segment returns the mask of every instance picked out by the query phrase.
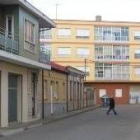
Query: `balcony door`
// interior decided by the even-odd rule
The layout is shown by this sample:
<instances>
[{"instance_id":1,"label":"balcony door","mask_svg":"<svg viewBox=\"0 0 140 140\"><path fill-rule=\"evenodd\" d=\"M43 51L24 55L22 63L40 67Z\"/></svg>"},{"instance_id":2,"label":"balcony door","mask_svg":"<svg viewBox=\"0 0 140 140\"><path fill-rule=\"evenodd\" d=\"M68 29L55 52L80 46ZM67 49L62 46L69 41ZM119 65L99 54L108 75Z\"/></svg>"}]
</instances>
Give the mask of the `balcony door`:
<instances>
[{"instance_id":1,"label":"balcony door","mask_svg":"<svg viewBox=\"0 0 140 140\"><path fill-rule=\"evenodd\" d=\"M14 38L14 16L12 15L6 15L6 33L8 38Z\"/></svg>"}]
</instances>

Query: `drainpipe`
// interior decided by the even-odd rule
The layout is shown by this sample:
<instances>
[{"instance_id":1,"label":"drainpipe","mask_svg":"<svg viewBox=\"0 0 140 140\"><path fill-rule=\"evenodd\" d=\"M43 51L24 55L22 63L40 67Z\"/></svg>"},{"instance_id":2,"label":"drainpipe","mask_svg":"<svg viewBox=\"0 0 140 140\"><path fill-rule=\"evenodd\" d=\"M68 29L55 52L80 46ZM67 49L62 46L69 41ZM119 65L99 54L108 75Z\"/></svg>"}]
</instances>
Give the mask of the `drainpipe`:
<instances>
[{"instance_id":1,"label":"drainpipe","mask_svg":"<svg viewBox=\"0 0 140 140\"><path fill-rule=\"evenodd\" d=\"M51 115L53 115L53 92L52 83L51 86Z\"/></svg>"},{"instance_id":2,"label":"drainpipe","mask_svg":"<svg viewBox=\"0 0 140 140\"><path fill-rule=\"evenodd\" d=\"M66 78L67 84L66 97L66 107L67 113L69 111L68 104L68 100L69 88L69 82L68 78L69 74L67 74L67 80Z\"/></svg>"},{"instance_id":3,"label":"drainpipe","mask_svg":"<svg viewBox=\"0 0 140 140\"><path fill-rule=\"evenodd\" d=\"M44 70L42 70L42 119L44 119Z\"/></svg>"}]
</instances>

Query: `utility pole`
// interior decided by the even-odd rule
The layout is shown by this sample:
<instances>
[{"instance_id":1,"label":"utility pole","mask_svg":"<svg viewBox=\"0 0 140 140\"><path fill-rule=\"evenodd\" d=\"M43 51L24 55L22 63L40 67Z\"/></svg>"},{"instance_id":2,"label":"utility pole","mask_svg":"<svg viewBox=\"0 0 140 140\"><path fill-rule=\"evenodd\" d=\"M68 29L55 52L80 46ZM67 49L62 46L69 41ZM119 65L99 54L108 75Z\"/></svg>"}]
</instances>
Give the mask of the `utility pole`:
<instances>
[{"instance_id":1,"label":"utility pole","mask_svg":"<svg viewBox=\"0 0 140 140\"><path fill-rule=\"evenodd\" d=\"M86 69L87 65L86 62L87 62L85 58L85 82L86 80Z\"/></svg>"},{"instance_id":2,"label":"utility pole","mask_svg":"<svg viewBox=\"0 0 140 140\"><path fill-rule=\"evenodd\" d=\"M57 3L55 4L56 8L56 20L57 20L58 8L59 4Z\"/></svg>"}]
</instances>

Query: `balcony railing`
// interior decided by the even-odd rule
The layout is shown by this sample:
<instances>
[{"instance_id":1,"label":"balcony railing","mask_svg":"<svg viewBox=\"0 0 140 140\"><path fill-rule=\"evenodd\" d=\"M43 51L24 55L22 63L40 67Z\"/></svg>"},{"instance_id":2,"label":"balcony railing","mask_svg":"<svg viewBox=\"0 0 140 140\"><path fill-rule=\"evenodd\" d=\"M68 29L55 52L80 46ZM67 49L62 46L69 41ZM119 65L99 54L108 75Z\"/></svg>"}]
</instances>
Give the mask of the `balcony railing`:
<instances>
[{"instance_id":1,"label":"balcony railing","mask_svg":"<svg viewBox=\"0 0 140 140\"><path fill-rule=\"evenodd\" d=\"M98 80L123 80L121 81L126 80L130 80L130 74L109 74L107 75L106 73L106 75L102 73L97 73L99 74L95 74L95 79Z\"/></svg>"},{"instance_id":2,"label":"balcony railing","mask_svg":"<svg viewBox=\"0 0 140 140\"><path fill-rule=\"evenodd\" d=\"M12 34L9 32L1 28L0 29L0 49L10 53L19 54L19 39L17 35L13 34Z\"/></svg>"},{"instance_id":3,"label":"balcony railing","mask_svg":"<svg viewBox=\"0 0 140 140\"><path fill-rule=\"evenodd\" d=\"M127 36L120 36L122 37L118 36L94 36L95 40L95 42L100 42L98 41L105 42L128 42L129 41L129 37Z\"/></svg>"},{"instance_id":4,"label":"balcony railing","mask_svg":"<svg viewBox=\"0 0 140 140\"><path fill-rule=\"evenodd\" d=\"M50 61L50 57L51 55L50 50L49 50L45 48L41 48L40 51L40 62L47 63L51 62Z\"/></svg>"}]
</instances>

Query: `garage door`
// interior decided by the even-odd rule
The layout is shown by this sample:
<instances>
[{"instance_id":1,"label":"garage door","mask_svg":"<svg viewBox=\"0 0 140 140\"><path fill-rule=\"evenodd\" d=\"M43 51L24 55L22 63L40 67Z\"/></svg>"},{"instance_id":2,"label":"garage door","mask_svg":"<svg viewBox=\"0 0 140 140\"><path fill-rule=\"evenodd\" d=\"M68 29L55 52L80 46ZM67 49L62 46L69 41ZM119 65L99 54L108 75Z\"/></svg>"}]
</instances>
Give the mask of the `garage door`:
<instances>
[{"instance_id":1,"label":"garage door","mask_svg":"<svg viewBox=\"0 0 140 140\"><path fill-rule=\"evenodd\" d=\"M130 104L140 104L140 86L131 86L130 89Z\"/></svg>"}]
</instances>

